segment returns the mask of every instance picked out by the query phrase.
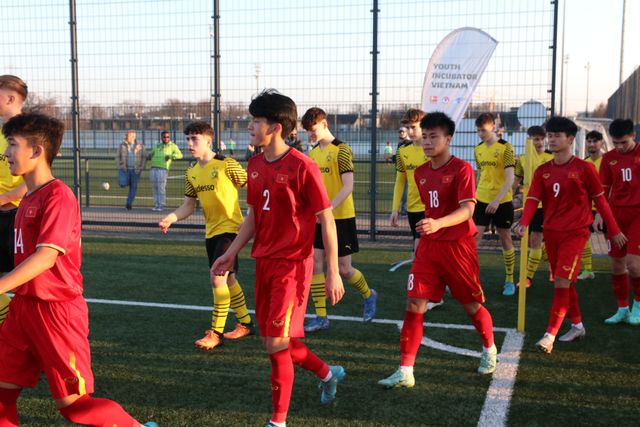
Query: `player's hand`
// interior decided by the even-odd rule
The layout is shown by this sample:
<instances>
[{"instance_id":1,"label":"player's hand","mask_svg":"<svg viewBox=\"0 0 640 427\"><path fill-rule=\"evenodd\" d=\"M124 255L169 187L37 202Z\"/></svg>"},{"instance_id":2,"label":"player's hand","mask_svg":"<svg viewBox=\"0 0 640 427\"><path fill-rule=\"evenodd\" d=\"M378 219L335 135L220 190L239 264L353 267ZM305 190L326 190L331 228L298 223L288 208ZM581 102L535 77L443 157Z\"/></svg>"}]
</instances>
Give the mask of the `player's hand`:
<instances>
[{"instance_id":1,"label":"player's hand","mask_svg":"<svg viewBox=\"0 0 640 427\"><path fill-rule=\"evenodd\" d=\"M604 223L602 218L600 214L596 214L596 215L592 225L594 229L595 230L599 231L603 231L603 227Z\"/></svg>"},{"instance_id":2,"label":"player's hand","mask_svg":"<svg viewBox=\"0 0 640 427\"><path fill-rule=\"evenodd\" d=\"M421 235L426 235L434 233L438 231L442 228L441 226L441 222L436 219L430 218L424 218L416 223L416 228L417 232Z\"/></svg>"},{"instance_id":3,"label":"player's hand","mask_svg":"<svg viewBox=\"0 0 640 427\"><path fill-rule=\"evenodd\" d=\"M487 205L485 212L487 214L493 214L497 211L499 204L499 202L498 201L494 201Z\"/></svg>"},{"instance_id":4,"label":"player's hand","mask_svg":"<svg viewBox=\"0 0 640 427\"><path fill-rule=\"evenodd\" d=\"M168 232L170 227L173 222L170 217L170 215L169 215L165 217L159 222L159 226L162 232L165 234Z\"/></svg>"},{"instance_id":5,"label":"player's hand","mask_svg":"<svg viewBox=\"0 0 640 427\"><path fill-rule=\"evenodd\" d=\"M210 269L210 274L218 276L223 276L232 269L234 261L234 257L230 256L227 252L221 256L217 258Z\"/></svg>"},{"instance_id":6,"label":"player's hand","mask_svg":"<svg viewBox=\"0 0 640 427\"><path fill-rule=\"evenodd\" d=\"M326 292L330 300L332 305L337 304L343 297L345 292L343 284L342 279L339 274L336 273L332 274L327 272L325 283Z\"/></svg>"},{"instance_id":7,"label":"player's hand","mask_svg":"<svg viewBox=\"0 0 640 427\"><path fill-rule=\"evenodd\" d=\"M398 212L396 211L392 211L390 217L390 222L392 227L397 227L399 226L398 221Z\"/></svg>"},{"instance_id":8,"label":"player's hand","mask_svg":"<svg viewBox=\"0 0 640 427\"><path fill-rule=\"evenodd\" d=\"M518 226L515 230L516 235L520 237L521 238L525 235L526 229L528 227L526 227L522 225L518 225Z\"/></svg>"},{"instance_id":9,"label":"player's hand","mask_svg":"<svg viewBox=\"0 0 640 427\"><path fill-rule=\"evenodd\" d=\"M616 247L620 249L621 248L625 246L628 241L627 237L621 232L616 235L611 237L610 240Z\"/></svg>"}]
</instances>

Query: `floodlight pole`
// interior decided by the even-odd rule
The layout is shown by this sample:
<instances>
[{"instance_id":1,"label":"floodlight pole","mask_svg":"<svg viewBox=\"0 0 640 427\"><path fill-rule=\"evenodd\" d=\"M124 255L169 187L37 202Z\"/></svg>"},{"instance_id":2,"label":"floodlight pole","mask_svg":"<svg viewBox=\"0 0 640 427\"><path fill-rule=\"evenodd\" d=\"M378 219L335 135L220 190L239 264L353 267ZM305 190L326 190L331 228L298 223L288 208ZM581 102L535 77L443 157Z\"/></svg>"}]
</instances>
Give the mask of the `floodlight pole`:
<instances>
[{"instance_id":1,"label":"floodlight pole","mask_svg":"<svg viewBox=\"0 0 640 427\"><path fill-rule=\"evenodd\" d=\"M70 27L71 79L72 88L71 97L71 116L72 128L73 150L73 177L74 181L73 188L74 194L78 200L80 207L81 191L80 168L79 113L78 76L77 30L76 23L76 0L69 0L70 14L70 18L69 23Z\"/></svg>"},{"instance_id":2,"label":"floodlight pole","mask_svg":"<svg viewBox=\"0 0 640 427\"><path fill-rule=\"evenodd\" d=\"M214 0L213 5L213 10L214 12L212 17L213 21L214 47L213 57L214 67L214 89L213 94L214 102L213 121L212 125L214 133L214 143L218 151L221 149L220 136L221 131L220 126L220 54L219 37L220 39L219 26L220 17L219 10L219 0Z\"/></svg>"},{"instance_id":3,"label":"floodlight pole","mask_svg":"<svg viewBox=\"0 0 640 427\"><path fill-rule=\"evenodd\" d=\"M589 117L589 93L590 73L590 62L587 62L585 69L587 70L586 87L586 100L585 113L585 117Z\"/></svg>"},{"instance_id":4,"label":"floodlight pole","mask_svg":"<svg viewBox=\"0 0 640 427\"><path fill-rule=\"evenodd\" d=\"M566 6L567 0L563 1L563 11L562 34L562 58L560 76L560 89L559 110L559 114L564 117L564 87L565 75L564 71L565 59L565 33L566 11Z\"/></svg>"},{"instance_id":5,"label":"floodlight pole","mask_svg":"<svg viewBox=\"0 0 640 427\"><path fill-rule=\"evenodd\" d=\"M619 86L622 85L623 77L624 52L624 40L625 36L626 16L627 4L626 0L623 0L623 4L622 25L621 36L620 59L619 82Z\"/></svg>"},{"instance_id":6,"label":"floodlight pole","mask_svg":"<svg viewBox=\"0 0 640 427\"><path fill-rule=\"evenodd\" d=\"M553 39L552 46L548 47L552 50L552 71L551 75L552 77L550 93L551 97L550 102L550 115L553 116L555 115L556 84L557 58L557 49L558 27L558 0L553 0L552 2L554 10L553 35Z\"/></svg>"}]
</instances>

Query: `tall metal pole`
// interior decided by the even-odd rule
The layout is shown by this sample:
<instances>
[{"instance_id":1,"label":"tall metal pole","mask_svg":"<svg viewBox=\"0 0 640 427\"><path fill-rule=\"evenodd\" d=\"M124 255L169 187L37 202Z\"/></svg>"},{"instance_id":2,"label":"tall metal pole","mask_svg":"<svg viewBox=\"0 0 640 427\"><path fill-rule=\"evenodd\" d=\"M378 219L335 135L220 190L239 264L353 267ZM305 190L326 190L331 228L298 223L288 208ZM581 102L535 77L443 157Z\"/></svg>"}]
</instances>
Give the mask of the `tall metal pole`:
<instances>
[{"instance_id":1,"label":"tall metal pole","mask_svg":"<svg viewBox=\"0 0 640 427\"><path fill-rule=\"evenodd\" d=\"M586 88L586 100L585 113L585 117L589 117L589 92L590 68L590 64L588 61L585 67L586 71L587 69Z\"/></svg>"},{"instance_id":2,"label":"tall metal pole","mask_svg":"<svg viewBox=\"0 0 640 427\"><path fill-rule=\"evenodd\" d=\"M210 73L209 77L210 79L209 83L210 89L210 99L209 103L210 117L210 124L213 128L215 122L214 111L215 110L214 103L214 73L214 45L213 22L213 18L210 25L210 31L209 35L210 39Z\"/></svg>"},{"instance_id":3,"label":"tall metal pole","mask_svg":"<svg viewBox=\"0 0 640 427\"><path fill-rule=\"evenodd\" d=\"M214 9L213 21L214 31L214 100L213 127L215 143L218 150L220 150L220 81L220 67L219 28L219 22L220 18L219 11L219 0L214 0L213 5Z\"/></svg>"},{"instance_id":4,"label":"tall metal pole","mask_svg":"<svg viewBox=\"0 0 640 427\"><path fill-rule=\"evenodd\" d=\"M373 13L372 48L371 54L372 54L372 86L371 94L372 98L370 118L371 116L371 122L370 177L370 241L376 241L376 211L377 157L377 119L378 115L377 104L377 69L378 47L378 0L373 0L373 9L370 11Z\"/></svg>"},{"instance_id":5,"label":"tall metal pole","mask_svg":"<svg viewBox=\"0 0 640 427\"><path fill-rule=\"evenodd\" d=\"M622 85L623 77L624 54L624 41L625 37L626 15L626 7L627 3L626 0L623 0L623 4L622 25L621 39L620 56L620 60L619 81L619 85Z\"/></svg>"},{"instance_id":6,"label":"tall metal pole","mask_svg":"<svg viewBox=\"0 0 640 427\"><path fill-rule=\"evenodd\" d=\"M564 72L565 56L565 34L566 12L566 8L567 0L563 0L563 11L562 34L562 57L560 77L560 91L559 110L559 114L564 117L564 86L565 76Z\"/></svg>"},{"instance_id":7,"label":"tall metal pole","mask_svg":"<svg viewBox=\"0 0 640 427\"><path fill-rule=\"evenodd\" d=\"M552 2L554 9L553 43L550 47L552 50L552 69L551 96L551 105L550 110L551 116L555 116L555 106L556 86L557 54L557 48L558 26L558 0L553 0Z\"/></svg>"},{"instance_id":8,"label":"tall metal pole","mask_svg":"<svg viewBox=\"0 0 640 427\"><path fill-rule=\"evenodd\" d=\"M71 79L72 88L71 97L71 117L72 127L73 149L73 173L74 181L73 190L75 195L79 202L81 197L80 162L79 119L79 107L78 84L78 65L77 42L76 11L76 4L75 0L69 0L70 14L70 19L69 23L70 27Z\"/></svg>"}]
</instances>

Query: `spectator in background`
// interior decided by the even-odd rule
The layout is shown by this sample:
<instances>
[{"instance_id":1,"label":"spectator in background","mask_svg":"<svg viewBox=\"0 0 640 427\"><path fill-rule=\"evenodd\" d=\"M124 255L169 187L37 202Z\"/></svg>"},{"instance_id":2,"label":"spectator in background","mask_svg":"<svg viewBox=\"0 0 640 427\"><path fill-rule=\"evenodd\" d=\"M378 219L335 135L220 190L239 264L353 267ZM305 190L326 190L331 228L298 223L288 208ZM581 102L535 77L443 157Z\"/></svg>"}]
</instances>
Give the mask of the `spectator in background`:
<instances>
[{"instance_id":1,"label":"spectator in background","mask_svg":"<svg viewBox=\"0 0 640 427\"><path fill-rule=\"evenodd\" d=\"M230 137L228 141L229 154L230 156L234 156L235 145L235 141Z\"/></svg>"},{"instance_id":2,"label":"spectator in background","mask_svg":"<svg viewBox=\"0 0 640 427\"><path fill-rule=\"evenodd\" d=\"M386 163L391 163L393 158L393 150L389 141L387 141L385 146L384 149L384 159Z\"/></svg>"},{"instance_id":3,"label":"spectator in background","mask_svg":"<svg viewBox=\"0 0 640 427\"><path fill-rule=\"evenodd\" d=\"M258 147L254 147L251 143L247 144L247 148L245 154L245 160L247 161L255 155L260 153L262 148Z\"/></svg>"},{"instance_id":4,"label":"spectator in background","mask_svg":"<svg viewBox=\"0 0 640 427\"><path fill-rule=\"evenodd\" d=\"M392 158L392 162L396 165L396 157L398 152L401 147L412 144L412 140L408 136L408 128L403 126L398 129L399 135L399 140L397 144L396 153ZM407 214L407 192L408 190L407 183L405 183L403 192L401 200L401 205L400 214L405 215Z\"/></svg>"},{"instance_id":5,"label":"spectator in background","mask_svg":"<svg viewBox=\"0 0 640 427\"><path fill-rule=\"evenodd\" d=\"M130 211L137 192L137 188L140 175L145 166L146 160L145 149L144 144L136 141L136 132L133 130L129 130L126 135L118 151L117 162L119 176L118 177L119 184L122 188L128 185L129 189L125 208Z\"/></svg>"},{"instance_id":6,"label":"spectator in background","mask_svg":"<svg viewBox=\"0 0 640 427\"><path fill-rule=\"evenodd\" d=\"M164 130L161 134L161 142L154 147L146 159L151 161L150 178L154 204L153 211L162 211L166 204L166 185L168 173L172 160L182 159L183 155L177 145L171 141L169 132Z\"/></svg>"},{"instance_id":7,"label":"spectator in background","mask_svg":"<svg viewBox=\"0 0 640 427\"><path fill-rule=\"evenodd\" d=\"M304 147L302 140L298 139L297 129L293 129L291 133L288 136L286 141L287 145L296 149L301 152L305 152Z\"/></svg>"}]
</instances>

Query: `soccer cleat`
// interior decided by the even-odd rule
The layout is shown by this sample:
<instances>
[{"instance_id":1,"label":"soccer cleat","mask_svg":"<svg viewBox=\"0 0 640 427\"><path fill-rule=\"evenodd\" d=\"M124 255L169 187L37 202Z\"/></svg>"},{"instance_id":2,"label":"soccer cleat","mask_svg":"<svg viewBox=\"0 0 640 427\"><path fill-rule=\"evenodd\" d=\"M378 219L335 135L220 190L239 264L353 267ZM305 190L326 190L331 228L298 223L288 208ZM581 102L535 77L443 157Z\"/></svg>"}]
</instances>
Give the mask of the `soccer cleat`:
<instances>
[{"instance_id":1,"label":"soccer cleat","mask_svg":"<svg viewBox=\"0 0 640 427\"><path fill-rule=\"evenodd\" d=\"M494 344L490 350L483 349L480 364L478 368L478 373L484 375L491 374L495 371L497 362L497 350Z\"/></svg>"},{"instance_id":2,"label":"soccer cleat","mask_svg":"<svg viewBox=\"0 0 640 427\"><path fill-rule=\"evenodd\" d=\"M223 344L221 335L218 334L213 330L210 329L205 332L205 336L195 342L196 347L206 350L211 350L222 345Z\"/></svg>"},{"instance_id":3,"label":"soccer cleat","mask_svg":"<svg viewBox=\"0 0 640 427\"><path fill-rule=\"evenodd\" d=\"M152 421L148 422L142 425L144 427L158 427L158 424L154 422L150 422Z\"/></svg>"},{"instance_id":4,"label":"soccer cleat","mask_svg":"<svg viewBox=\"0 0 640 427\"><path fill-rule=\"evenodd\" d=\"M367 322L371 321L374 317L376 312L377 303L377 299L378 293L373 289L371 289L371 294L368 298L364 300L363 321Z\"/></svg>"},{"instance_id":5,"label":"soccer cleat","mask_svg":"<svg viewBox=\"0 0 640 427\"><path fill-rule=\"evenodd\" d=\"M553 282L552 283L556 280L555 279L554 275L552 271L550 271L549 274L549 282Z\"/></svg>"},{"instance_id":6,"label":"soccer cleat","mask_svg":"<svg viewBox=\"0 0 640 427\"><path fill-rule=\"evenodd\" d=\"M628 322L631 325L636 326L640 325L640 301L634 301L634 302Z\"/></svg>"},{"instance_id":7,"label":"soccer cleat","mask_svg":"<svg viewBox=\"0 0 640 427\"><path fill-rule=\"evenodd\" d=\"M438 302L429 301L426 307L426 311L429 311L434 309L444 304L444 300L442 300Z\"/></svg>"},{"instance_id":8,"label":"soccer cleat","mask_svg":"<svg viewBox=\"0 0 640 427\"><path fill-rule=\"evenodd\" d=\"M505 282L504 286L503 287L503 293L501 293L505 296L513 296L515 293L515 286L513 282Z\"/></svg>"},{"instance_id":9,"label":"soccer cleat","mask_svg":"<svg viewBox=\"0 0 640 427\"><path fill-rule=\"evenodd\" d=\"M570 330L566 333L558 338L559 341L566 342L578 341L586 336L586 330L583 326L583 328L577 328L573 325Z\"/></svg>"},{"instance_id":10,"label":"soccer cleat","mask_svg":"<svg viewBox=\"0 0 640 427\"><path fill-rule=\"evenodd\" d=\"M329 329L329 319L325 316L317 316L311 320L304 328L305 332L313 332L327 330Z\"/></svg>"},{"instance_id":11,"label":"soccer cleat","mask_svg":"<svg viewBox=\"0 0 640 427\"><path fill-rule=\"evenodd\" d=\"M552 352L554 342L554 338L547 334L545 334L536 344L536 348L542 352L548 354Z\"/></svg>"},{"instance_id":12,"label":"soccer cleat","mask_svg":"<svg viewBox=\"0 0 640 427\"><path fill-rule=\"evenodd\" d=\"M330 371L332 374L331 378L327 381L320 381L319 387L321 390L321 395L320 400L323 405L328 405L334 400L337 389L338 382L339 382L345 378L346 374L342 366L330 366Z\"/></svg>"},{"instance_id":13,"label":"soccer cleat","mask_svg":"<svg viewBox=\"0 0 640 427\"><path fill-rule=\"evenodd\" d=\"M386 388L402 388L400 387L410 388L414 387L415 383L415 379L412 373L403 373L399 367L398 370L388 377L379 381L378 380L378 384Z\"/></svg>"},{"instance_id":14,"label":"soccer cleat","mask_svg":"<svg viewBox=\"0 0 640 427\"><path fill-rule=\"evenodd\" d=\"M527 289L531 287L532 282L531 279L527 278L526 279L526 287ZM516 285L517 289L518 288L520 287L520 283L519 281Z\"/></svg>"},{"instance_id":15,"label":"soccer cleat","mask_svg":"<svg viewBox=\"0 0 640 427\"><path fill-rule=\"evenodd\" d=\"M276 425L269 421L265 426L266 427L277 427Z\"/></svg>"},{"instance_id":16,"label":"soccer cleat","mask_svg":"<svg viewBox=\"0 0 640 427\"><path fill-rule=\"evenodd\" d=\"M234 330L224 333L223 336L225 339L229 339L231 340L243 338L255 334L254 329L252 324L245 324L238 322Z\"/></svg>"},{"instance_id":17,"label":"soccer cleat","mask_svg":"<svg viewBox=\"0 0 640 427\"><path fill-rule=\"evenodd\" d=\"M593 271L584 269L577 277L578 280L590 280L595 278L595 274Z\"/></svg>"},{"instance_id":18,"label":"soccer cleat","mask_svg":"<svg viewBox=\"0 0 640 427\"><path fill-rule=\"evenodd\" d=\"M625 323L629 323L629 319L631 315L631 314L628 308L619 308L614 315L604 320L604 323L609 325L614 324Z\"/></svg>"}]
</instances>

